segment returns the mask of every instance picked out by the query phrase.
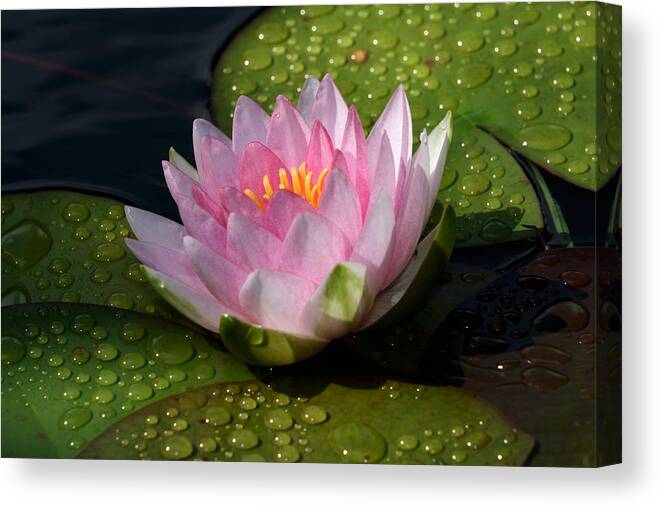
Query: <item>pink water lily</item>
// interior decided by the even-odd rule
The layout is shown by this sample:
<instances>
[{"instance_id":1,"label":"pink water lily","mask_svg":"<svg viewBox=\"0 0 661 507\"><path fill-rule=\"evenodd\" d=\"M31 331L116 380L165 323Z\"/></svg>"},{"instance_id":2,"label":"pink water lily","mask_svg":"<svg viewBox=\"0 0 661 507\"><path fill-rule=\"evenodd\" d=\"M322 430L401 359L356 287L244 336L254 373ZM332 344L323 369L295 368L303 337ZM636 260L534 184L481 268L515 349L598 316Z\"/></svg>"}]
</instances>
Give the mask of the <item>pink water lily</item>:
<instances>
[{"instance_id":1,"label":"pink water lily","mask_svg":"<svg viewBox=\"0 0 661 507\"><path fill-rule=\"evenodd\" d=\"M194 167L172 149L163 167L167 185L178 207L183 225L149 212L127 206L126 214L137 240L127 239L126 244L142 262L148 279L168 302L198 324L219 333L229 349L250 363L281 364L298 361L320 350L331 340L380 322L412 292L414 284L441 231L451 246L453 234L449 227L432 231L415 250L439 190L451 133L449 115L428 135L423 131L418 151L412 155L413 137L410 110L404 88L398 87L366 139L356 108L348 107L330 75L321 80L307 78L296 108L285 96L279 96L270 117L249 97L240 97L234 110L232 140L204 119L193 123Z\"/></svg>"}]
</instances>

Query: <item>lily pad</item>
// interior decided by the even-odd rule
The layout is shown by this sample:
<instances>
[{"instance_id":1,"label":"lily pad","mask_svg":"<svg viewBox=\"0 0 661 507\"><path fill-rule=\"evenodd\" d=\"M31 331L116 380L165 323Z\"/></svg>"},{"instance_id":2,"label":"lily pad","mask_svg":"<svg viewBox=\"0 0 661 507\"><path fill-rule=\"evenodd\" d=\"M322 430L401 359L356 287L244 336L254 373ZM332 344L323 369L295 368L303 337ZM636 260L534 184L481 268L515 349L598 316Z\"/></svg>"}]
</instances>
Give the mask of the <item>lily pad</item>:
<instances>
[{"instance_id":1,"label":"lily pad","mask_svg":"<svg viewBox=\"0 0 661 507\"><path fill-rule=\"evenodd\" d=\"M239 95L249 95L270 110L277 94L296 97L306 75L332 74L346 98L358 107L365 127L369 128L381 112L396 83L403 83L409 93L415 133L438 123L448 110L487 130L524 155L569 182L596 191L614 175L621 164L621 7L590 2L586 3L394 5L352 6L293 6L268 9L243 28L224 49L215 68L211 99L214 117L224 131L231 131L231 113Z\"/></svg>"},{"instance_id":2,"label":"lily pad","mask_svg":"<svg viewBox=\"0 0 661 507\"><path fill-rule=\"evenodd\" d=\"M99 304L153 314L169 318L182 319L150 286L140 269L140 263L124 245L124 238L131 235L122 203L108 198L67 191L39 191L35 192L3 194L2 199L2 258L3 262L2 287L2 305L49 301L77 302Z\"/></svg>"},{"instance_id":3,"label":"lily pad","mask_svg":"<svg viewBox=\"0 0 661 507\"><path fill-rule=\"evenodd\" d=\"M502 144L485 131L474 126L464 119L454 122L455 137L451 146L440 191L437 198L440 203L452 205L457 215L457 246L474 246L511 241L533 236L535 228L545 228L539 199L533 186L522 168Z\"/></svg>"},{"instance_id":4,"label":"lily pad","mask_svg":"<svg viewBox=\"0 0 661 507\"><path fill-rule=\"evenodd\" d=\"M417 464L500 465L522 465L533 447L532 437L511 427L496 410L472 395L453 387L429 387L374 378L368 383L362 378L306 378L303 386L299 378L275 377L266 383L255 381L236 383L220 383L161 400L130 415L101 435L79 454L84 458L125 459L182 459L224 461L318 462Z\"/></svg>"},{"instance_id":5,"label":"lily pad","mask_svg":"<svg viewBox=\"0 0 661 507\"><path fill-rule=\"evenodd\" d=\"M122 418L148 404L198 386L222 381L243 381L253 378L245 365L221 349L218 341L212 342L189 328L139 313L93 305L62 303L12 305L2 309L2 450L5 457L72 458L83 446Z\"/></svg>"}]
</instances>

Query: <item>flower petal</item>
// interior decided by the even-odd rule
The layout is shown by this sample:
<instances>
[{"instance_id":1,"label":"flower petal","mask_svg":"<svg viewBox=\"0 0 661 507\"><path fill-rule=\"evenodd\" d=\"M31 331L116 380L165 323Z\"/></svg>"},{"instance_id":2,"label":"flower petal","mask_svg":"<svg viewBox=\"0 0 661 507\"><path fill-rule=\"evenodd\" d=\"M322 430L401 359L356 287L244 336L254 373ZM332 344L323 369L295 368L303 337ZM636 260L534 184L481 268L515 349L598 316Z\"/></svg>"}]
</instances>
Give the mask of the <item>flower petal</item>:
<instances>
[{"instance_id":1,"label":"flower petal","mask_svg":"<svg viewBox=\"0 0 661 507\"><path fill-rule=\"evenodd\" d=\"M195 180L168 161L162 161L162 166L164 173L165 180L171 195L180 194L191 198L193 186L198 184Z\"/></svg>"},{"instance_id":2,"label":"flower petal","mask_svg":"<svg viewBox=\"0 0 661 507\"><path fill-rule=\"evenodd\" d=\"M244 310L251 318L256 323L279 331L295 333L301 333L302 329L299 322L301 314L307 302L317 287L311 282L297 275L264 269L260 269L250 273L239 294L239 300Z\"/></svg>"},{"instance_id":3,"label":"flower petal","mask_svg":"<svg viewBox=\"0 0 661 507\"><path fill-rule=\"evenodd\" d=\"M361 328L383 329L391 327L400 322L419 309L420 301L427 295L447 264L454 246L455 238L455 213L449 206L444 209L438 224L418 245L414 256L404 270L394 281L390 286L378 295L368 316Z\"/></svg>"},{"instance_id":4,"label":"flower petal","mask_svg":"<svg viewBox=\"0 0 661 507\"><path fill-rule=\"evenodd\" d=\"M392 143L393 158L398 168L400 159L407 165L411 159L412 145L412 129L410 107L403 86L400 85L390 99L386 107L371 131L367 140L368 156L371 168L378 161L382 136L385 131Z\"/></svg>"},{"instance_id":5,"label":"flower petal","mask_svg":"<svg viewBox=\"0 0 661 507\"><path fill-rule=\"evenodd\" d=\"M130 238L125 238L125 244L131 251L142 263L187 285L192 288L203 290L204 286L193 270L189 260L184 252L175 250L152 243L134 240Z\"/></svg>"},{"instance_id":6,"label":"flower petal","mask_svg":"<svg viewBox=\"0 0 661 507\"><path fill-rule=\"evenodd\" d=\"M232 144L230 139L211 123L204 119L199 118L194 120L193 125L193 146L194 150L196 167L199 169L202 162L202 153L201 146L203 137L211 137L216 139L227 146L231 148Z\"/></svg>"},{"instance_id":7,"label":"flower petal","mask_svg":"<svg viewBox=\"0 0 661 507\"><path fill-rule=\"evenodd\" d=\"M314 208L304 199L292 192L286 191L277 191L269 202L264 217L264 226L276 236L283 241L286 236L292 223L298 214L305 212L315 213Z\"/></svg>"},{"instance_id":8,"label":"flower petal","mask_svg":"<svg viewBox=\"0 0 661 507\"><path fill-rule=\"evenodd\" d=\"M164 299L184 315L201 326L213 332L217 331L221 315L231 313L223 305L206 291L202 292L194 289L166 275L143 265L142 270L149 282Z\"/></svg>"},{"instance_id":9,"label":"flower petal","mask_svg":"<svg viewBox=\"0 0 661 507\"><path fill-rule=\"evenodd\" d=\"M310 75L305 81L300 94L298 104L298 109L301 115L309 125L311 123L312 111L315 99L320 83L318 79Z\"/></svg>"},{"instance_id":10,"label":"flower petal","mask_svg":"<svg viewBox=\"0 0 661 507\"><path fill-rule=\"evenodd\" d=\"M383 190L368 209L365 222L351 257L351 261L366 265L370 273L371 291L375 294L384 286L385 279L389 271L391 257L394 245L395 215L392 200Z\"/></svg>"},{"instance_id":11,"label":"flower petal","mask_svg":"<svg viewBox=\"0 0 661 507\"><path fill-rule=\"evenodd\" d=\"M429 188L427 177L423 171L414 167L406 179L405 200L401 205L396 215L395 236L395 242L389 270L385 283L386 287L394 278L396 278L410 260L426 221L426 208L423 204L428 202Z\"/></svg>"},{"instance_id":12,"label":"flower petal","mask_svg":"<svg viewBox=\"0 0 661 507\"><path fill-rule=\"evenodd\" d=\"M219 331L224 344L231 353L247 363L264 366L282 366L303 360L317 353L327 346L330 341L309 336L302 336L289 333L285 333L255 325L249 324L229 315L223 315L221 319Z\"/></svg>"},{"instance_id":13,"label":"flower petal","mask_svg":"<svg viewBox=\"0 0 661 507\"><path fill-rule=\"evenodd\" d=\"M264 183L264 176L268 176L269 182L273 190L277 192L279 179L279 169L285 167L283 162L270 149L260 142L252 142L247 144L241 155L239 166L239 170L240 186L236 185L240 190L251 189L260 199L265 192Z\"/></svg>"},{"instance_id":14,"label":"flower petal","mask_svg":"<svg viewBox=\"0 0 661 507\"><path fill-rule=\"evenodd\" d=\"M133 232L138 239L144 241L154 243L176 250L182 250L182 238L185 233L183 226L173 221L151 212L130 206L125 206L125 215Z\"/></svg>"},{"instance_id":15,"label":"flower petal","mask_svg":"<svg viewBox=\"0 0 661 507\"><path fill-rule=\"evenodd\" d=\"M313 213L302 213L295 218L283 243L279 269L304 277L318 284L324 280L335 265L347 259L351 251L351 245L349 241L339 228L327 219Z\"/></svg>"},{"instance_id":16,"label":"flower petal","mask_svg":"<svg viewBox=\"0 0 661 507\"><path fill-rule=\"evenodd\" d=\"M191 236L186 236L183 241L185 250L192 263L193 267L203 284L207 287L211 294L236 315L246 317L239 302L239 292L246 280L249 272L229 261L222 256L217 254Z\"/></svg>"},{"instance_id":17,"label":"flower petal","mask_svg":"<svg viewBox=\"0 0 661 507\"><path fill-rule=\"evenodd\" d=\"M267 135L267 145L284 163L288 167L294 166L298 167L305 159L310 132L307 124L296 108L292 105L286 97L282 96L276 97L276 104L270 122Z\"/></svg>"},{"instance_id":18,"label":"flower petal","mask_svg":"<svg viewBox=\"0 0 661 507\"><path fill-rule=\"evenodd\" d=\"M231 213L228 218L227 233L227 258L236 264L252 270L263 268L270 269L276 268L279 260L282 243L277 237L248 218L238 213Z\"/></svg>"},{"instance_id":19,"label":"flower petal","mask_svg":"<svg viewBox=\"0 0 661 507\"><path fill-rule=\"evenodd\" d=\"M399 163L396 167L389 137L386 131L384 132L381 141L381 146L376 164L373 170L370 193L370 205L379 195L383 190L391 199L395 203L396 172L396 168L399 168Z\"/></svg>"},{"instance_id":20,"label":"flower petal","mask_svg":"<svg viewBox=\"0 0 661 507\"><path fill-rule=\"evenodd\" d=\"M171 147L169 151L169 162L195 181L199 182L199 176L197 170L181 155L172 147Z\"/></svg>"},{"instance_id":21,"label":"flower petal","mask_svg":"<svg viewBox=\"0 0 661 507\"><path fill-rule=\"evenodd\" d=\"M220 192L222 205L229 216L230 213L238 213L247 217L248 217L258 224L261 224L263 219L263 214L258 205L245 195L244 193L233 187L228 187L220 190Z\"/></svg>"},{"instance_id":22,"label":"flower petal","mask_svg":"<svg viewBox=\"0 0 661 507\"><path fill-rule=\"evenodd\" d=\"M429 152L429 170L428 174L429 184L429 212L430 212L436 198L441 183L447 157L452 136L452 114L450 110L446 115L442 121L437 125L427 137L427 145Z\"/></svg>"},{"instance_id":23,"label":"flower petal","mask_svg":"<svg viewBox=\"0 0 661 507\"><path fill-rule=\"evenodd\" d=\"M329 174L325 183L324 189L319 202L318 213L332 222L340 228L352 245L356 244L362 225L362 217L359 197L355 189L344 172L338 168L334 168Z\"/></svg>"},{"instance_id":24,"label":"flower petal","mask_svg":"<svg viewBox=\"0 0 661 507\"><path fill-rule=\"evenodd\" d=\"M265 111L255 102L247 96L240 96L237 101L233 117L232 142L232 149L237 155L241 154L247 144L254 141L265 143L269 121L269 117Z\"/></svg>"},{"instance_id":25,"label":"flower petal","mask_svg":"<svg viewBox=\"0 0 661 507\"><path fill-rule=\"evenodd\" d=\"M330 136L325 128L319 121L315 120L313 124L312 130L306 156L306 166L307 170L312 172L316 178L323 169L332 169L332 165L335 155L335 150Z\"/></svg>"},{"instance_id":26,"label":"flower petal","mask_svg":"<svg viewBox=\"0 0 661 507\"><path fill-rule=\"evenodd\" d=\"M201 138L200 155L201 161L198 168L201 184L208 189L215 189L230 186L237 187L239 182L238 175L238 158L229 146L215 138L208 136Z\"/></svg>"},{"instance_id":27,"label":"flower petal","mask_svg":"<svg viewBox=\"0 0 661 507\"><path fill-rule=\"evenodd\" d=\"M371 180L367 152L367 145L362 125L355 107L353 105L349 110L341 147L342 153L347 163L348 173L352 182L356 188L360 198L363 218L367 209L370 191L369 184Z\"/></svg>"},{"instance_id":28,"label":"flower petal","mask_svg":"<svg viewBox=\"0 0 661 507\"><path fill-rule=\"evenodd\" d=\"M227 233L225 227L206 211L192 200L180 195L177 200L179 213L188 235L192 236L219 254L224 255L226 250L226 239Z\"/></svg>"},{"instance_id":29,"label":"flower petal","mask_svg":"<svg viewBox=\"0 0 661 507\"><path fill-rule=\"evenodd\" d=\"M311 121L320 121L328 131L334 144L339 145L342 141L343 136L347 119L348 109L342 95L329 74L326 74L319 85L312 110Z\"/></svg>"},{"instance_id":30,"label":"flower petal","mask_svg":"<svg viewBox=\"0 0 661 507\"><path fill-rule=\"evenodd\" d=\"M368 273L366 266L356 263L344 262L337 265L315 292L305 307L301 318L304 330L309 334L329 340L343 336L352 330L361 322L372 303L373 298L370 294L367 281Z\"/></svg>"}]
</instances>

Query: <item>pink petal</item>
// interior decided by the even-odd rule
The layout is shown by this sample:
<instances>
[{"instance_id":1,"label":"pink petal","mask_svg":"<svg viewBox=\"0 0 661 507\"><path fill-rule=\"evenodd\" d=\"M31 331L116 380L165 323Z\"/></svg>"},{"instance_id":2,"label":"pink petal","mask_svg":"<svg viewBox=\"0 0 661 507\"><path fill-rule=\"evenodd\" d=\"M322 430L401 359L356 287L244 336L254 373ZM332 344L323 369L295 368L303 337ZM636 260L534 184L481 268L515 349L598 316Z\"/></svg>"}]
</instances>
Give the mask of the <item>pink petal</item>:
<instances>
[{"instance_id":1,"label":"pink petal","mask_svg":"<svg viewBox=\"0 0 661 507\"><path fill-rule=\"evenodd\" d=\"M284 163L287 167L296 166L298 167L305 159L310 132L307 124L296 108L292 105L286 97L282 96L278 96L276 100L276 104L272 115L267 134L267 145Z\"/></svg>"},{"instance_id":2,"label":"pink petal","mask_svg":"<svg viewBox=\"0 0 661 507\"><path fill-rule=\"evenodd\" d=\"M198 171L202 185L207 189L220 188L227 186L238 186L238 158L230 147L215 138L208 136L201 138L200 157L201 160L198 166Z\"/></svg>"},{"instance_id":3,"label":"pink petal","mask_svg":"<svg viewBox=\"0 0 661 507\"><path fill-rule=\"evenodd\" d=\"M405 192L405 200L399 209L396 217L395 236L395 242L390 266L385 285L389 284L404 268L412 256L426 221L426 208L424 204L428 202L429 188L428 182L425 172L414 167L408 175Z\"/></svg>"},{"instance_id":4,"label":"pink petal","mask_svg":"<svg viewBox=\"0 0 661 507\"><path fill-rule=\"evenodd\" d=\"M382 288L390 266L390 260L394 245L395 217L393 204L389 195L382 191L370 206L360 236L351 256L351 261L366 265L370 274L369 281L373 295Z\"/></svg>"},{"instance_id":5,"label":"pink petal","mask_svg":"<svg viewBox=\"0 0 661 507\"><path fill-rule=\"evenodd\" d=\"M318 208L318 213L326 218L340 228L352 245L356 243L362 226L362 216L360 203L358 194L346 175L341 169L337 168L329 172L325 184L324 189L321 195Z\"/></svg>"},{"instance_id":6,"label":"pink petal","mask_svg":"<svg viewBox=\"0 0 661 507\"><path fill-rule=\"evenodd\" d=\"M178 223L145 210L129 206L125 206L125 214L131 228L136 237L140 240L158 244L176 250L181 250L182 246L182 238L184 234L184 228Z\"/></svg>"},{"instance_id":7,"label":"pink petal","mask_svg":"<svg viewBox=\"0 0 661 507\"><path fill-rule=\"evenodd\" d=\"M225 224L227 220L227 214L225 210L218 201L218 193L217 188L214 197L199 186L195 184L192 188L192 194L191 196L194 202L221 223Z\"/></svg>"},{"instance_id":8,"label":"pink petal","mask_svg":"<svg viewBox=\"0 0 661 507\"><path fill-rule=\"evenodd\" d=\"M394 203L396 181L395 170L395 161L393 157L390 140L388 135L385 131L382 136L381 146L376 164L373 168L372 185L370 196L371 201L377 198L381 191L385 191Z\"/></svg>"},{"instance_id":9,"label":"pink petal","mask_svg":"<svg viewBox=\"0 0 661 507\"><path fill-rule=\"evenodd\" d=\"M348 108L340 92L329 74L326 74L322 80L316 95L311 117L312 121L320 121L327 129L334 143L338 145L341 143L347 120Z\"/></svg>"},{"instance_id":10,"label":"pink petal","mask_svg":"<svg viewBox=\"0 0 661 507\"><path fill-rule=\"evenodd\" d=\"M207 120L199 118L193 121L193 146L194 150L196 167L199 169L202 164L202 149L201 151L202 139L205 137L211 137L216 139L227 146L231 148L232 144L230 139L217 128Z\"/></svg>"},{"instance_id":11,"label":"pink petal","mask_svg":"<svg viewBox=\"0 0 661 507\"><path fill-rule=\"evenodd\" d=\"M370 175L367 152L367 145L362 125L355 107L353 105L349 110L341 147L342 154L346 160L349 174L352 182L356 188L359 194L363 216L367 209L368 204Z\"/></svg>"},{"instance_id":12,"label":"pink petal","mask_svg":"<svg viewBox=\"0 0 661 507\"><path fill-rule=\"evenodd\" d=\"M232 313L205 290L200 291L190 287L165 274L145 266L144 272L151 284L164 299L184 315L201 326L213 332L217 332L221 315Z\"/></svg>"},{"instance_id":13,"label":"pink petal","mask_svg":"<svg viewBox=\"0 0 661 507\"><path fill-rule=\"evenodd\" d=\"M197 185L196 181L181 171L174 165L167 161L162 161L162 165L167 186L172 195L179 194L189 197L192 195L192 189L194 185Z\"/></svg>"},{"instance_id":14,"label":"pink petal","mask_svg":"<svg viewBox=\"0 0 661 507\"><path fill-rule=\"evenodd\" d=\"M279 269L302 276L318 284L323 281L336 264L347 259L351 251L351 245L349 241L339 228L325 218L311 213L302 213L295 218L283 243Z\"/></svg>"},{"instance_id":15,"label":"pink petal","mask_svg":"<svg viewBox=\"0 0 661 507\"><path fill-rule=\"evenodd\" d=\"M196 204L193 200L179 195L177 202L180 216L188 234L200 241L219 254L224 255L226 248L226 231L225 227L201 207Z\"/></svg>"},{"instance_id":16,"label":"pink petal","mask_svg":"<svg viewBox=\"0 0 661 507\"><path fill-rule=\"evenodd\" d=\"M261 224L263 220L263 213L257 204L236 188L229 187L221 190L221 202L228 215L231 213L237 213L242 215L248 217L258 224Z\"/></svg>"},{"instance_id":17,"label":"pink petal","mask_svg":"<svg viewBox=\"0 0 661 507\"><path fill-rule=\"evenodd\" d=\"M249 272L227 260L224 256L218 255L203 244L190 236L186 236L183 241L186 252L192 262L193 268L210 293L224 305L233 311L236 316L244 315L239 300L239 292L247 277Z\"/></svg>"},{"instance_id":18,"label":"pink petal","mask_svg":"<svg viewBox=\"0 0 661 507\"><path fill-rule=\"evenodd\" d=\"M234 153L240 154L248 143L255 141L262 143L266 142L267 129L269 121L269 117L263 109L258 104L248 97L244 96L240 96L237 101L233 116L232 147Z\"/></svg>"},{"instance_id":19,"label":"pink petal","mask_svg":"<svg viewBox=\"0 0 661 507\"><path fill-rule=\"evenodd\" d=\"M412 147L412 134L411 113L404 89L401 84L392 96L383 112L374 126L367 140L368 155L370 167L374 168L380 153L382 134L386 132L392 144L394 162L399 166L400 158L407 165L411 157Z\"/></svg>"},{"instance_id":20,"label":"pink petal","mask_svg":"<svg viewBox=\"0 0 661 507\"><path fill-rule=\"evenodd\" d=\"M299 97L298 108L301 115L309 125L311 123L312 111L315 99L320 83L318 79L310 75L305 81Z\"/></svg>"},{"instance_id":21,"label":"pink petal","mask_svg":"<svg viewBox=\"0 0 661 507\"><path fill-rule=\"evenodd\" d=\"M239 266L244 266L250 270L263 268L270 269L276 268L279 260L282 243L278 238L265 229L261 227L252 220L238 213L231 213L228 220L227 233L227 258Z\"/></svg>"},{"instance_id":22,"label":"pink petal","mask_svg":"<svg viewBox=\"0 0 661 507\"><path fill-rule=\"evenodd\" d=\"M197 170L180 154L172 147L170 147L169 154L169 162L173 165L178 169L197 182L199 182L199 176Z\"/></svg>"},{"instance_id":23,"label":"pink petal","mask_svg":"<svg viewBox=\"0 0 661 507\"><path fill-rule=\"evenodd\" d=\"M335 155L335 151L332 140L327 131L320 122L315 120L313 125L307 152L306 161L306 168L316 176L325 168L331 169Z\"/></svg>"},{"instance_id":24,"label":"pink petal","mask_svg":"<svg viewBox=\"0 0 661 507\"><path fill-rule=\"evenodd\" d=\"M183 251L179 251L164 247L157 244L134 240L130 238L125 238L125 244L138 259L144 264L177 280L195 289L202 290L204 286L195 273L189 260Z\"/></svg>"},{"instance_id":25,"label":"pink petal","mask_svg":"<svg viewBox=\"0 0 661 507\"><path fill-rule=\"evenodd\" d=\"M298 214L305 212L315 212L314 208L304 199L292 192L286 191L277 191L269 202L264 218L264 226L282 241L285 238L293 221Z\"/></svg>"},{"instance_id":26,"label":"pink petal","mask_svg":"<svg viewBox=\"0 0 661 507\"><path fill-rule=\"evenodd\" d=\"M261 269L251 273L240 291L239 300L245 312L252 316L253 321L265 327L292 333L301 333L301 328L299 322L301 314L306 304L316 288L314 284L303 278L292 274Z\"/></svg>"},{"instance_id":27,"label":"pink petal","mask_svg":"<svg viewBox=\"0 0 661 507\"><path fill-rule=\"evenodd\" d=\"M285 167L284 163L267 147L259 142L251 142L245 148L241 155L239 166L240 185L236 185L240 190L251 189L257 196L261 198L265 191L263 178L267 175L273 190L277 192L279 179L279 169Z\"/></svg>"}]
</instances>

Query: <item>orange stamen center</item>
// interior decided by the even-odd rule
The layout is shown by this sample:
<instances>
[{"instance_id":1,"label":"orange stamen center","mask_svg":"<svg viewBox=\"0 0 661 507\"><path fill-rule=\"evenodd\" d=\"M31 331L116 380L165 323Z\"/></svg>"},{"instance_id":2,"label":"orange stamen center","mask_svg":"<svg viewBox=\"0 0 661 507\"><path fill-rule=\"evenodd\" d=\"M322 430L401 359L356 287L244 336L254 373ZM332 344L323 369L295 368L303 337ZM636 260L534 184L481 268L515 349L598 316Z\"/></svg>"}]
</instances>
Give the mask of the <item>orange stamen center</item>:
<instances>
[{"instance_id":1,"label":"orange stamen center","mask_svg":"<svg viewBox=\"0 0 661 507\"><path fill-rule=\"evenodd\" d=\"M312 184L313 174L311 171L307 171L305 161L298 168L293 166L287 171L284 167L278 170L279 181L277 183L277 190L287 190L303 198L312 206L317 208L330 169L326 168L321 171L317 177L314 185ZM262 211L266 211L266 204L274 194L274 189L268 175L266 174L262 178L263 189L263 193L260 197L256 192L249 188L244 189L244 194L252 200Z\"/></svg>"}]
</instances>

